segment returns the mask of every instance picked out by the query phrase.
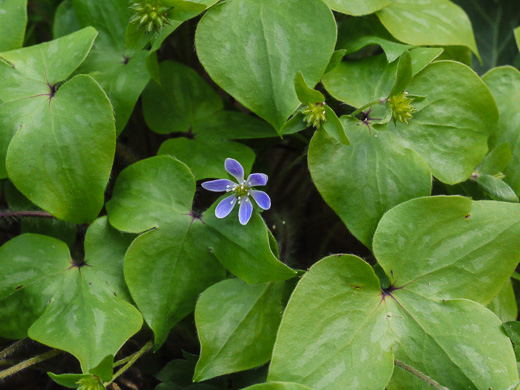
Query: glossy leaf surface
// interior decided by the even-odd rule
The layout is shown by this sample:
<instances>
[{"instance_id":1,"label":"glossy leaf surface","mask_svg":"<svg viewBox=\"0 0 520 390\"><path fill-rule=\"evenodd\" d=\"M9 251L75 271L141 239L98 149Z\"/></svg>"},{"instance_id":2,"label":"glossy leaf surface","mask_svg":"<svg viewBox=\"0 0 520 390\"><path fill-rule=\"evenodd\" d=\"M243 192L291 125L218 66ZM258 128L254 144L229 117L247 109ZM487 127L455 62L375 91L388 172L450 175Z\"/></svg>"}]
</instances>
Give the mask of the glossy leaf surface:
<instances>
[{"instance_id":1,"label":"glossy leaf surface","mask_svg":"<svg viewBox=\"0 0 520 390\"><path fill-rule=\"evenodd\" d=\"M336 26L331 12L323 2L318 0L271 0L259 2L250 0L236 0L216 5L206 13L198 26L195 41L199 58L213 80L245 106L279 129L299 104L294 89L294 78L300 70L310 86L314 86L320 79L333 52L336 39Z\"/></svg>"}]
</instances>

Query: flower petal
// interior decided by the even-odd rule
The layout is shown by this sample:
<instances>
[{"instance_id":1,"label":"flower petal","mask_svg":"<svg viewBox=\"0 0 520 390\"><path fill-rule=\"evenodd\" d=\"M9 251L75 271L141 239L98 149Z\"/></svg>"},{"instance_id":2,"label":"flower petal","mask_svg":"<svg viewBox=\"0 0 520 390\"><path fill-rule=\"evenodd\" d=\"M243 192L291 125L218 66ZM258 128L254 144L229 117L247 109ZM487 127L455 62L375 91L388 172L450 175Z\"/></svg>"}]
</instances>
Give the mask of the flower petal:
<instances>
[{"instance_id":1,"label":"flower petal","mask_svg":"<svg viewBox=\"0 0 520 390\"><path fill-rule=\"evenodd\" d=\"M268 180L268 176L266 174L260 173L254 173L250 175L249 176L247 180L247 181L250 187L260 186L264 186L266 185Z\"/></svg>"},{"instance_id":2,"label":"flower petal","mask_svg":"<svg viewBox=\"0 0 520 390\"><path fill-rule=\"evenodd\" d=\"M217 206L215 210L215 216L220 219L221 219L227 216L233 210L234 206L236 203L236 199L235 195L231 195L231 196L224 198Z\"/></svg>"},{"instance_id":3,"label":"flower petal","mask_svg":"<svg viewBox=\"0 0 520 390\"><path fill-rule=\"evenodd\" d=\"M244 197L240 205L239 212L239 221L242 225L246 225L250 219L253 211L253 207L251 202L249 198L248 197Z\"/></svg>"},{"instance_id":4,"label":"flower petal","mask_svg":"<svg viewBox=\"0 0 520 390\"><path fill-rule=\"evenodd\" d=\"M224 192L228 189L231 189L236 183L226 179L219 179L217 180L209 181L202 183L202 187L207 190L215 192Z\"/></svg>"},{"instance_id":5,"label":"flower petal","mask_svg":"<svg viewBox=\"0 0 520 390\"><path fill-rule=\"evenodd\" d=\"M241 184L244 180L244 170L241 164L236 160L231 158L227 158L225 161L225 168L227 172L236 178L239 184Z\"/></svg>"},{"instance_id":6,"label":"flower petal","mask_svg":"<svg viewBox=\"0 0 520 390\"><path fill-rule=\"evenodd\" d=\"M263 191L251 190L250 192L255 201L258 205L258 206L264 210L266 210L270 209L271 205L271 201L269 196Z\"/></svg>"}]
</instances>

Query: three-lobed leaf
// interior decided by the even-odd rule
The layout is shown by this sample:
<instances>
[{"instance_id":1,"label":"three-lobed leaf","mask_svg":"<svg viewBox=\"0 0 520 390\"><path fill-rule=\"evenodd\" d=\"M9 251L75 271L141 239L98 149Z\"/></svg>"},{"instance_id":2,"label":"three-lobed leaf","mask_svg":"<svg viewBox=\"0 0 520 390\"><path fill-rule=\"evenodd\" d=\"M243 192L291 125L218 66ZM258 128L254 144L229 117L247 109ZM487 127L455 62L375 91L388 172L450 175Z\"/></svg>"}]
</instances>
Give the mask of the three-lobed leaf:
<instances>
[{"instance_id":1,"label":"three-lobed leaf","mask_svg":"<svg viewBox=\"0 0 520 390\"><path fill-rule=\"evenodd\" d=\"M16 328L11 328L11 337L21 337L27 332L30 338L47 345L69 352L78 358L85 373L96 367L107 355L115 355L124 342L141 328L142 318L137 309L127 302L128 298L123 280L122 260L130 238L113 231L107 222L105 217L92 224L87 233L85 265L80 266L71 259L68 249L64 243L56 239L40 235L26 234L16 237L0 248L2 268L9 271L4 273L1 293L3 300L9 304L18 303L18 311L12 313L11 325L16 324ZM20 306L28 309L20 311Z\"/></svg>"}]
</instances>

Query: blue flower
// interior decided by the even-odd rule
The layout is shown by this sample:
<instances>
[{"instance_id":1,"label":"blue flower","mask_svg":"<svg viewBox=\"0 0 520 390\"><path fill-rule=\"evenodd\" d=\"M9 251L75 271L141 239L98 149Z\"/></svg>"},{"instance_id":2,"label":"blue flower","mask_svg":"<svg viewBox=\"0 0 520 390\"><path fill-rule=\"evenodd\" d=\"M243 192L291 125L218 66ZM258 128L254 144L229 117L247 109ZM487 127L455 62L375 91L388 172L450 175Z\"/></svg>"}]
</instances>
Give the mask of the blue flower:
<instances>
[{"instance_id":1,"label":"blue flower","mask_svg":"<svg viewBox=\"0 0 520 390\"><path fill-rule=\"evenodd\" d=\"M228 157L225 161L225 170L237 180L237 183L226 179L219 179L202 183L202 187L207 190L215 192L230 192L233 194L225 198L218 204L215 210L215 214L217 218L224 218L232 211L236 203L240 204L239 211L239 220L242 225L246 225L251 217L253 209L252 203L249 197L251 196L262 210L268 210L271 205L271 201L269 197L265 192L252 189L252 187L261 186L265 186L268 180L268 176L261 173L252 173L245 181L244 176L244 170L241 164L237 161Z\"/></svg>"}]
</instances>

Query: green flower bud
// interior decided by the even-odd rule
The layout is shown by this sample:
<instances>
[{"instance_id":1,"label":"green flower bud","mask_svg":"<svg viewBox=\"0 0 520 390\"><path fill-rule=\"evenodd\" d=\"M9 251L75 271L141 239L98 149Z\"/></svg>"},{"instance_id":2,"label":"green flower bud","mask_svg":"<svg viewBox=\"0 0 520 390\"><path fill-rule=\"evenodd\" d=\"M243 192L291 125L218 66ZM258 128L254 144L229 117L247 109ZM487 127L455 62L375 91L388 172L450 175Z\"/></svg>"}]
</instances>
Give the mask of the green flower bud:
<instances>
[{"instance_id":1,"label":"green flower bud","mask_svg":"<svg viewBox=\"0 0 520 390\"><path fill-rule=\"evenodd\" d=\"M105 388L99 378L92 376L93 377L84 378L80 379L77 383L78 386L79 384L78 390L105 390Z\"/></svg>"},{"instance_id":2,"label":"green flower bud","mask_svg":"<svg viewBox=\"0 0 520 390\"><path fill-rule=\"evenodd\" d=\"M138 24L140 28L144 27L149 34L153 30L159 32L165 24L170 24L168 17L169 8L163 6L160 0L140 0L129 7L136 13L130 18L130 23L134 24Z\"/></svg>"},{"instance_id":3,"label":"green flower bud","mask_svg":"<svg viewBox=\"0 0 520 390\"><path fill-rule=\"evenodd\" d=\"M320 127L322 123L326 121L326 112L324 108L325 103L317 103L308 105L306 109L303 112L304 116L304 121L309 125L311 125L316 128Z\"/></svg>"},{"instance_id":4,"label":"green flower bud","mask_svg":"<svg viewBox=\"0 0 520 390\"><path fill-rule=\"evenodd\" d=\"M416 111L414 107L410 104L415 100L407 97L408 93L403 91L401 94L390 97L387 101L390 106L392 110L392 118L395 125L397 121L408 124L408 119L413 117L412 113Z\"/></svg>"}]
</instances>

